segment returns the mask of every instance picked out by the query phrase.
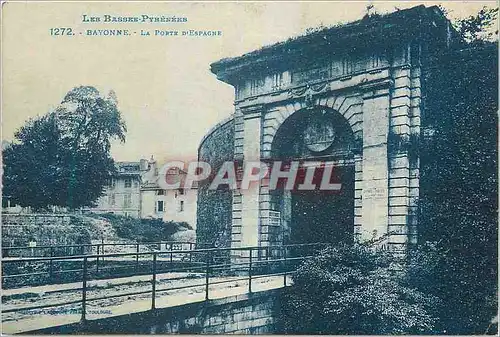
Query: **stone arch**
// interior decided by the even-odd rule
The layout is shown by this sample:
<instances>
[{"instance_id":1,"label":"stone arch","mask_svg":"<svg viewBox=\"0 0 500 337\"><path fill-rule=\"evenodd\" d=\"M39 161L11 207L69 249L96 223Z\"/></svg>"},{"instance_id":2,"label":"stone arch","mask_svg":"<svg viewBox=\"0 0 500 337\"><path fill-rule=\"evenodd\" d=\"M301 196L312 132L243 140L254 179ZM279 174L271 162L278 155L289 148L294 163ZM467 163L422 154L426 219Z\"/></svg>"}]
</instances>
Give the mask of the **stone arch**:
<instances>
[{"instance_id":1,"label":"stone arch","mask_svg":"<svg viewBox=\"0 0 500 337\"><path fill-rule=\"evenodd\" d=\"M307 161L315 165L315 160L324 161L326 165L335 166L335 174L342 183L342 190L337 193L333 193L318 189L309 191L276 189L270 189L268 181L261 181L259 194L260 224L260 241L272 246L279 242L292 243L313 242L321 237L333 243L352 239L356 233L356 188L360 188L356 180L361 156L356 143L356 130L361 131L362 122L361 105L357 104L356 97L343 97L314 101L321 104L307 105L295 101L268 111L263 120L264 126L263 147L266 152L262 154L265 159ZM330 120L334 129L335 139L326 149L315 151L305 144L302 137L309 123L317 118ZM275 224L279 223L278 233L272 225L270 213ZM311 227L318 229L310 231Z\"/></svg>"},{"instance_id":2,"label":"stone arch","mask_svg":"<svg viewBox=\"0 0 500 337\"><path fill-rule=\"evenodd\" d=\"M358 93L353 95L348 95L330 96L314 99L312 107L320 109L328 109L336 111L345 118L347 122L350 126L356 140L362 140L362 127L363 122L362 109L363 101ZM265 113L262 126L261 153L261 158L269 158L275 137L278 130L288 118L297 112L307 108L305 102L296 100L270 109Z\"/></svg>"}]
</instances>

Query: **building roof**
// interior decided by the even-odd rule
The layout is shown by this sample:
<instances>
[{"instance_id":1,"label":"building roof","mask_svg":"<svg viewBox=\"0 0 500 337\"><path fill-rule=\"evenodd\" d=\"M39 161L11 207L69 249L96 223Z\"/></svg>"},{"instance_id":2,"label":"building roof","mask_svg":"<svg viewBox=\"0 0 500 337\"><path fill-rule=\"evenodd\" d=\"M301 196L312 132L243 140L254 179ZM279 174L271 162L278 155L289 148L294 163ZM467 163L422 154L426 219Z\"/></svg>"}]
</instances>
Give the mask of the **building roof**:
<instances>
[{"instance_id":1,"label":"building roof","mask_svg":"<svg viewBox=\"0 0 500 337\"><path fill-rule=\"evenodd\" d=\"M146 190L157 190L161 189L161 188L159 184L160 175L156 174L154 174L147 178L143 177L143 180L141 184L141 189ZM181 181L187 175L186 171L176 167L169 169L169 170L166 175L173 176L178 176ZM192 189L197 189L198 187L198 182L194 181L192 185ZM176 181L172 181L169 183L173 183Z\"/></svg>"},{"instance_id":2,"label":"building roof","mask_svg":"<svg viewBox=\"0 0 500 337\"><path fill-rule=\"evenodd\" d=\"M122 161L118 162L115 162L115 166L117 173L117 175L122 176L139 176L141 175L140 162L130 161Z\"/></svg>"},{"instance_id":3,"label":"building roof","mask_svg":"<svg viewBox=\"0 0 500 337\"><path fill-rule=\"evenodd\" d=\"M420 36L425 27L427 31L440 31L451 26L442 12L437 6L427 7L422 5L383 15L375 14L350 23L323 29L316 32L294 38L233 58L225 58L211 64L211 71L222 81L233 84L240 75L244 75L250 72L267 71L271 68L286 70L285 68L290 66L290 62L299 64L310 58L317 59L327 55L339 53L346 53L366 49L371 50L379 48L386 48L404 39Z\"/></svg>"}]
</instances>

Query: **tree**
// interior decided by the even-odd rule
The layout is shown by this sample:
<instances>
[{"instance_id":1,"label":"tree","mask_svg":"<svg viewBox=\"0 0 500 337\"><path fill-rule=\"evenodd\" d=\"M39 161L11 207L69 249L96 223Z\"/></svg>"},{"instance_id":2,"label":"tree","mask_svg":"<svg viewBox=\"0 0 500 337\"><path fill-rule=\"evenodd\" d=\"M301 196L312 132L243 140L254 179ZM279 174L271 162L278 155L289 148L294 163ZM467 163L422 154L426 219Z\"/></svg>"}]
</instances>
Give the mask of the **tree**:
<instances>
[{"instance_id":1,"label":"tree","mask_svg":"<svg viewBox=\"0 0 500 337\"><path fill-rule=\"evenodd\" d=\"M497 228L498 182L497 178L498 72L497 47L495 43L485 44L463 50L450 52L437 59L426 80L425 127L433 132L423 142L421 149L421 187L420 220L419 225L420 243L430 242L435 248L433 261L440 263L429 275L429 281L435 286L426 288L444 301L441 314L441 332L456 334L472 334L483 333L497 310L497 263L498 235Z\"/></svg>"},{"instance_id":2,"label":"tree","mask_svg":"<svg viewBox=\"0 0 500 337\"><path fill-rule=\"evenodd\" d=\"M438 57L427 74L425 82L426 90L425 109L422 120L422 126L429 131L422 141L420 149L421 168L420 187L419 247L409 256L414 285L442 299L442 306L439 313L440 321L437 332L453 334L495 333L491 320L497 313L498 248L497 213L497 181L498 164L497 160L498 90L498 37L497 22L498 8L483 7L477 14L452 22L455 28L466 43L460 46L463 50L453 50Z\"/></svg>"},{"instance_id":3,"label":"tree","mask_svg":"<svg viewBox=\"0 0 500 337\"><path fill-rule=\"evenodd\" d=\"M324 249L319 255L303 263L293 276L294 286L286 288L282 298L278 319L279 328L285 333L300 334L413 334L430 333L436 323L434 310L440 304L436 297L430 296L411 287L404 273L393 268L396 261L388 253L371 249L365 245L356 244Z\"/></svg>"},{"instance_id":4,"label":"tree","mask_svg":"<svg viewBox=\"0 0 500 337\"><path fill-rule=\"evenodd\" d=\"M97 89L87 86L79 86L68 92L61 103L55 110L37 118L31 119L15 133L15 142L3 150L3 164L4 170L3 181L4 195L9 196L13 202L23 206L31 206L37 209L52 205L74 208L91 205L101 196L103 187L114 170L114 162L109 153L112 139L125 140L126 126L117 107L116 95L112 92L106 97L102 97Z\"/></svg>"},{"instance_id":5,"label":"tree","mask_svg":"<svg viewBox=\"0 0 500 337\"><path fill-rule=\"evenodd\" d=\"M498 8L490 8L485 6L476 14L463 18L454 20L449 18L450 14L450 12L442 5L438 5L439 9L450 19L454 28L459 34L463 41L469 44L483 44L489 42L493 42L498 40L498 31L497 26L498 12Z\"/></svg>"},{"instance_id":6,"label":"tree","mask_svg":"<svg viewBox=\"0 0 500 337\"><path fill-rule=\"evenodd\" d=\"M453 24L462 38L469 43L483 43L486 41L495 41L498 37L497 20L498 12L498 8L493 8L483 7L476 15L472 15L466 18L457 21Z\"/></svg>"}]
</instances>

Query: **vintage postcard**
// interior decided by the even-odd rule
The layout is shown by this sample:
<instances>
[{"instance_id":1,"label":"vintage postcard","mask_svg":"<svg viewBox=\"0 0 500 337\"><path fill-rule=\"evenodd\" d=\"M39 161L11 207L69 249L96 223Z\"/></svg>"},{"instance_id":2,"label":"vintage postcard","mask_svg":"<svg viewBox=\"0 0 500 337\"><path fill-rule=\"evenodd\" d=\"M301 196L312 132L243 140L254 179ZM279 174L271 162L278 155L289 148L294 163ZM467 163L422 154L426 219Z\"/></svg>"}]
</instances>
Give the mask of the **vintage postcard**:
<instances>
[{"instance_id":1,"label":"vintage postcard","mask_svg":"<svg viewBox=\"0 0 500 337\"><path fill-rule=\"evenodd\" d=\"M2 222L1 229L2 334L210 334L443 335L498 334L498 4L493 1L367 1L295 2L212 1L194 2L42 1L3 1L1 11Z\"/></svg>"}]
</instances>

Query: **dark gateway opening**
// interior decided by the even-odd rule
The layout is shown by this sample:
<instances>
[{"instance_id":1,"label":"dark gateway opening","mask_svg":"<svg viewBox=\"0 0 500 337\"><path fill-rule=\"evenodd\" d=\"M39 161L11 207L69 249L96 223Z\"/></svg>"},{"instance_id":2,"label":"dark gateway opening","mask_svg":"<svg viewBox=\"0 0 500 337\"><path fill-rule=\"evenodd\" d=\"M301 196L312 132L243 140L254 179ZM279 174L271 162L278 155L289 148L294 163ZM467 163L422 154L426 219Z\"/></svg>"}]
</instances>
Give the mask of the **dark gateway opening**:
<instances>
[{"instance_id":1,"label":"dark gateway opening","mask_svg":"<svg viewBox=\"0 0 500 337\"><path fill-rule=\"evenodd\" d=\"M290 243L314 243L318 242L331 243L351 242L353 240L354 226L354 166L347 166L338 169L342 172L341 191L322 191L318 190L308 191L291 191L291 220Z\"/></svg>"},{"instance_id":2,"label":"dark gateway opening","mask_svg":"<svg viewBox=\"0 0 500 337\"><path fill-rule=\"evenodd\" d=\"M356 150L354 135L349 124L337 111L317 108L300 110L287 119L277 131L272 148L272 156L274 160L281 160L285 162L297 161L301 163L297 180L293 190L279 189L271 192L271 208L279 222L281 229L277 244L314 243L331 243L352 242L354 234L354 184L355 176L354 154ZM313 180L314 190L302 190L296 187L304 181L306 168L316 167ZM325 190L321 188L322 177L327 173L326 167L331 167L329 183L340 183L340 190Z\"/></svg>"}]
</instances>

